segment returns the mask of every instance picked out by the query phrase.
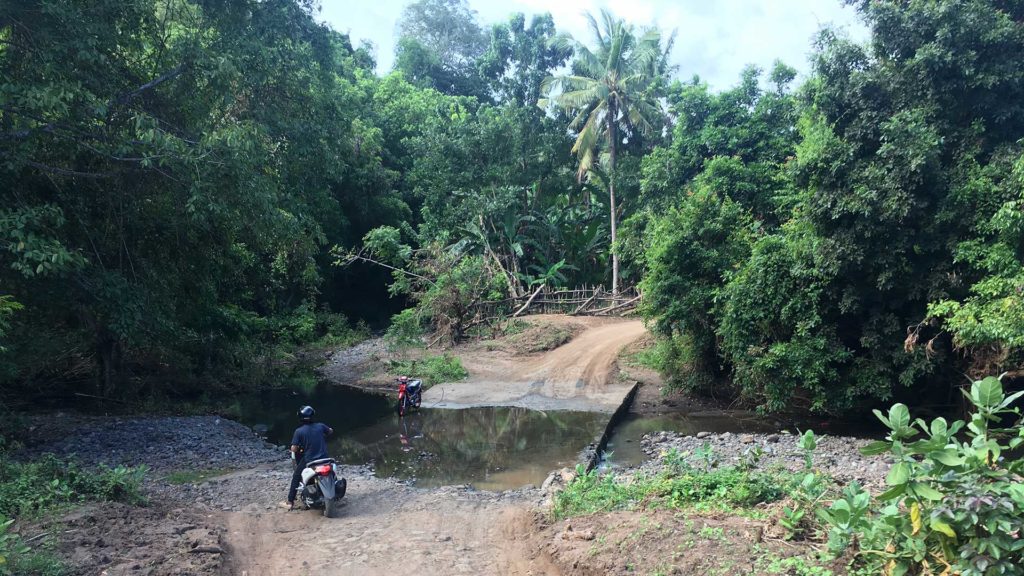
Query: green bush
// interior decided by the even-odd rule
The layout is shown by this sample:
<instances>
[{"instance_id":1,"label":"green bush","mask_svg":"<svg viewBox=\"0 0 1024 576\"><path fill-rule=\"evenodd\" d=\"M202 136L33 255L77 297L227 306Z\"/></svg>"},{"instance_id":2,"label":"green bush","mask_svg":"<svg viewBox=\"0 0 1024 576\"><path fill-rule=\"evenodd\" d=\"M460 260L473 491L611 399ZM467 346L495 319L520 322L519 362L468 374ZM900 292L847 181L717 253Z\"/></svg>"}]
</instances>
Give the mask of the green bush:
<instances>
[{"instance_id":1,"label":"green bush","mask_svg":"<svg viewBox=\"0 0 1024 576\"><path fill-rule=\"evenodd\" d=\"M423 380L425 387L440 383L458 381L467 377L468 373L457 356L446 354L431 356L417 360L399 360L390 362L392 372Z\"/></svg>"},{"instance_id":2,"label":"green bush","mask_svg":"<svg viewBox=\"0 0 1024 576\"><path fill-rule=\"evenodd\" d=\"M726 281L749 256L755 229L753 220L744 208L727 196L721 195L702 185L698 185L696 191L688 194L680 200L680 206L654 219L648 231L650 245L646 252L647 273L640 285L644 294L642 310L645 317L653 323L653 330L659 336L671 341L678 353L665 369L672 379L691 389L708 389L720 372L719 338L716 333L720 320L719 296Z\"/></svg>"},{"instance_id":3,"label":"green bush","mask_svg":"<svg viewBox=\"0 0 1024 576\"><path fill-rule=\"evenodd\" d=\"M101 467L97 470L86 470L74 463L59 459L52 455L45 455L33 461L23 463L0 457L0 514L10 516L36 513L60 505L95 500L117 501L133 503L142 503L141 484L146 470L145 466L133 467L119 466L115 468Z\"/></svg>"},{"instance_id":4,"label":"green bush","mask_svg":"<svg viewBox=\"0 0 1024 576\"><path fill-rule=\"evenodd\" d=\"M1024 575L1024 460L1016 450L1024 443L1024 431L1018 409L1010 407L1024 392L1006 395L998 378L991 377L974 382L966 395L974 410L969 420L949 423L942 417L927 423L919 418L912 423L907 406L894 404L887 416L876 410L877 417L890 429L886 441L878 441L862 449L865 454L890 453L895 460L886 482L890 489L874 498L856 486L851 488L818 515L829 528L829 549L837 557L853 547L855 554L854 566L864 574L914 575L938 573L968 576ZM1016 421L1009 429L998 427L1010 417ZM923 432L924 439L911 440Z\"/></svg>"}]
</instances>

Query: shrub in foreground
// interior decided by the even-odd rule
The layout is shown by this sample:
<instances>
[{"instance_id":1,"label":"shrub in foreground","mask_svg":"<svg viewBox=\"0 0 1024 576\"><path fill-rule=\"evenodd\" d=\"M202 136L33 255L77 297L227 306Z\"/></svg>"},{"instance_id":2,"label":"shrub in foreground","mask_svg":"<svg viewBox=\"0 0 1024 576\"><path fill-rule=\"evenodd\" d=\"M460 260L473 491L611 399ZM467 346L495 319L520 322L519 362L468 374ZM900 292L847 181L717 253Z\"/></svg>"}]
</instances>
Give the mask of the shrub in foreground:
<instances>
[{"instance_id":1,"label":"shrub in foreground","mask_svg":"<svg viewBox=\"0 0 1024 576\"><path fill-rule=\"evenodd\" d=\"M1024 460L1014 451L1024 443L1024 431L1018 409L1010 407L1024 392L1006 395L998 378L991 377L973 383L967 397L974 410L968 421L949 422L939 417L928 423L919 418L912 423L907 406L896 403L885 416L876 410L877 417L890 429L886 441L878 441L862 449L865 454L891 453L895 461L886 480L889 489L874 498L857 486L850 487L829 508L819 511L819 517L828 526L829 548L836 557L852 550L857 573L890 575L955 574L966 576L1024 575Z\"/></svg>"}]
</instances>

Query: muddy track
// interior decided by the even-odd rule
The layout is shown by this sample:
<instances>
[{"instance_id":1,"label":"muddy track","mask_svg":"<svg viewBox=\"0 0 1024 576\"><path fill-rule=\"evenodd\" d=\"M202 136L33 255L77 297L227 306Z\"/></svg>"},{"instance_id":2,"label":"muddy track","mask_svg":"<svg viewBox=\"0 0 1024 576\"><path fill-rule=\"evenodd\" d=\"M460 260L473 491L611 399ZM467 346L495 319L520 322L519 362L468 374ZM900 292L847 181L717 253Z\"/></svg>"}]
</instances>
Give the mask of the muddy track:
<instances>
[{"instance_id":1,"label":"muddy track","mask_svg":"<svg viewBox=\"0 0 1024 576\"><path fill-rule=\"evenodd\" d=\"M562 409L612 412L617 408L632 384L617 381L616 361L621 350L644 335L647 331L641 321L612 318L575 318L571 321L586 323L584 331L568 343L543 354L526 357L501 357L491 353L466 352L458 354L471 374L467 381L435 385L424 394L424 401L435 407L458 408L497 405L521 406L536 409Z\"/></svg>"}]
</instances>

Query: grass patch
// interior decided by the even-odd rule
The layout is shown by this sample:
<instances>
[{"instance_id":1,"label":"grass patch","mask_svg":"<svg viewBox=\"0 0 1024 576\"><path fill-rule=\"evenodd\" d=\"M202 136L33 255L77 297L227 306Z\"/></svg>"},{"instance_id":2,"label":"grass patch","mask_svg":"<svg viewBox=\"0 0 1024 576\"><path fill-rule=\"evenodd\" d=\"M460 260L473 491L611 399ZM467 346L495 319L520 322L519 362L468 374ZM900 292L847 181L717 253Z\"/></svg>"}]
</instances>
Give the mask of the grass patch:
<instances>
[{"instance_id":1,"label":"grass patch","mask_svg":"<svg viewBox=\"0 0 1024 576\"><path fill-rule=\"evenodd\" d=\"M556 496L553 514L558 519L585 514L650 507L675 509L724 510L746 516L757 505L781 500L798 492L802 476L782 469L759 471L745 465L718 468L710 454L697 454L692 461L672 450L664 458L666 468L654 475L638 474L627 479L620 479L613 474L599 475L594 471L584 473L578 468L579 476Z\"/></svg>"},{"instance_id":2,"label":"grass patch","mask_svg":"<svg viewBox=\"0 0 1024 576\"><path fill-rule=\"evenodd\" d=\"M567 343L580 332L581 326L574 324L556 324L540 323L528 329L511 336L507 340L514 352L522 354L529 354L543 352L555 349Z\"/></svg>"},{"instance_id":3,"label":"grass patch","mask_svg":"<svg viewBox=\"0 0 1024 576\"><path fill-rule=\"evenodd\" d=\"M821 566L818 561L808 556L799 556L781 557L773 553L766 553L758 558L756 569L758 574L793 576L833 576L833 571L827 567Z\"/></svg>"},{"instance_id":4,"label":"grass patch","mask_svg":"<svg viewBox=\"0 0 1024 576\"><path fill-rule=\"evenodd\" d=\"M438 383L459 381L467 377L468 373L462 364L458 357L446 353L442 355L429 356L416 360L394 360L390 362L390 372L397 374L406 375L412 378L417 378L423 380L425 388Z\"/></svg>"},{"instance_id":5,"label":"grass patch","mask_svg":"<svg viewBox=\"0 0 1024 576\"><path fill-rule=\"evenodd\" d=\"M646 368L652 370L660 372L665 371L669 363L669 358L671 354L671 343L661 339L649 341L642 347L622 354L621 359L623 364L630 367Z\"/></svg>"},{"instance_id":6,"label":"grass patch","mask_svg":"<svg viewBox=\"0 0 1024 576\"><path fill-rule=\"evenodd\" d=\"M173 472L167 475L164 479L169 483L178 485L202 483L209 479L224 475L233 471L231 468L216 468L218 469L198 470L182 470Z\"/></svg>"}]
</instances>

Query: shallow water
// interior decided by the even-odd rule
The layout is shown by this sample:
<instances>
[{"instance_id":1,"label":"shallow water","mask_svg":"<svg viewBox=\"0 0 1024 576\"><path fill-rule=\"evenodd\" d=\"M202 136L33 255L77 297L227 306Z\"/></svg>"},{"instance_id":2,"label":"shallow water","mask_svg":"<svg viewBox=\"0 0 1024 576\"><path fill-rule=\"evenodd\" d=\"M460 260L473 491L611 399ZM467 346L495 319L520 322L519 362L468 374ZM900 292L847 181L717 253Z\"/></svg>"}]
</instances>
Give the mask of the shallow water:
<instances>
[{"instance_id":1,"label":"shallow water","mask_svg":"<svg viewBox=\"0 0 1024 576\"><path fill-rule=\"evenodd\" d=\"M333 427L337 433L329 443L330 455L347 464L372 464L379 476L412 480L421 487L464 484L487 490L515 489L530 484L539 486L552 470L575 466L580 451L598 438L611 415L601 413L565 411L542 411L516 407L484 407L457 409L424 408L401 419L394 413L395 398L344 386L321 384L306 393L288 390L271 391L238 399L242 422L255 428L270 441L281 446L289 443L297 422L295 414L300 407L309 403L317 409L317 418ZM694 435L699 431L745 433L778 431L783 424L745 411L716 412L650 416L628 415L615 429L606 450L603 466L615 468L641 464L645 458L639 443L644 434L664 430ZM791 423L794 430L812 428L815 432L871 437L878 433L864 424L849 425L834 421Z\"/></svg>"},{"instance_id":2,"label":"shallow water","mask_svg":"<svg viewBox=\"0 0 1024 576\"><path fill-rule=\"evenodd\" d=\"M497 490L519 488L528 484L539 486L550 471L566 466L574 467L579 452L600 435L609 415L589 412L539 411L513 407L490 407L453 410L424 407L417 412L400 419L393 411L394 398L343 386L321 385L307 394L290 391L272 391L256 397L239 399L242 423L257 427L268 440L277 444L288 444L297 423L295 413L302 405L311 404L317 411L317 419L335 428L335 435L329 443L329 453L343 463L360 464L372 462L378 475L414 480L416 485L426 487L469 483L478 489Z\"/></svg>"},{"instance_id":3,"label":"shallow water","mask_svg":"<svg viewBox=\"0 0 1024 576\"><path fill-rule=\"evenodd\" d=\"M626 467L641 464L647 456L641 450L640 441L643 435L652 432L669 431L687 434L695 434L702 431L715 433L728 432L760 433L777 431L778 427L772 423L747 413L737 412L718 412L709 414L649 415L645 416L630 414L616 426L606 448L604 459L604 465L614 467Z\"/></svg>"}]
</instances>

